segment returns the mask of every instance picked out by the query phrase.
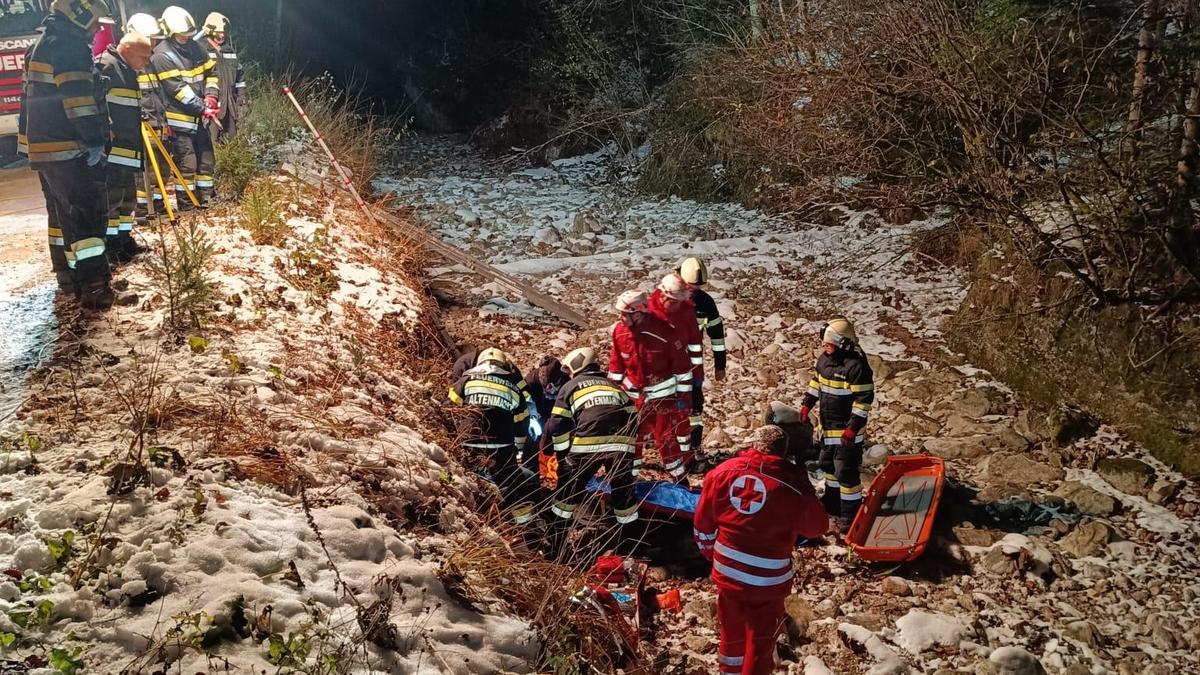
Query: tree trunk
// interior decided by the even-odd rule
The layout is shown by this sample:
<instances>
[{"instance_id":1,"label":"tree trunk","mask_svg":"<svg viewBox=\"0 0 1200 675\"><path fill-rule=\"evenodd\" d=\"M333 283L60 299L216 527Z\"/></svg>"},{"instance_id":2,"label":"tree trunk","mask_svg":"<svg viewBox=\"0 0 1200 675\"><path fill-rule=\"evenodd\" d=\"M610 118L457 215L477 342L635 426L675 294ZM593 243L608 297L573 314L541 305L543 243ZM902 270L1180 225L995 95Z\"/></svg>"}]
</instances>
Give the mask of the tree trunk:
<instances>
[{"instance_id":1,"label":"tree trunk","mask_svg":"<svg viewBox=\"0 0 1200 675\"><path fill-rule=\"evenodd\" d=\"M761 0L749 0L749 15L752 37L756 39L760 37L763 29L761 13Z\"/></svg>"},{"instance_id":2,"label":"tree trunk","mask_svg":"<svg viewBox=\"0 0 1200 675\"><path fill-rule=\"evenodd\" d=\"M1172 253L1194 278L1198 270L1198 245L1194 210L1191 203L1197 194L1197 171L1200 166L1200 58L1192 62L1192 81L1188 95L1186 115L1176 172L1176 189L1170 214L1170 230L1168 234L1168 244Z\"/></svg>"},{"instance_id":3,"label":"tree trunk","mask_svg":"<svg viewBox=\"0 0 1200 675\"><path fill-rule=\"evenodd\" d=\"M1148 65L1155 47L1155 35L1159 21L1161 0L1146 0L1143 10L1143 17L1138 36L1138 49L1136 57L1133 87L1126 129L1126 151L1130 161L1136 160L1139 152L1143 125L1143 111L1148 80Z\"/></svg>"}]
</instances>

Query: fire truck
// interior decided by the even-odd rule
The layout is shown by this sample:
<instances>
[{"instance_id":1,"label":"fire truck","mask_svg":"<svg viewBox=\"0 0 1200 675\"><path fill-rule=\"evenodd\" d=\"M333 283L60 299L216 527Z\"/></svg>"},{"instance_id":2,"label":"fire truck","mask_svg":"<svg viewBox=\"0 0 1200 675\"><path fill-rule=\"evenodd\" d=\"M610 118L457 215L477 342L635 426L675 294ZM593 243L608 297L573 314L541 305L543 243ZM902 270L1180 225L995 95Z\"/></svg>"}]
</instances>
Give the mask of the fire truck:
<instances>
[{"instance_id":1,"label":"fire truck","mask_svg":"<svg viewBox=\"0 0 1200 675\"><path fill-rule=\"evenodd\" d=\"M38 34L36 30L46 15L48 0L0 0L0 155L5 156L15 154L16 144L17 122L22 91L22 79L25 52L37 40Z\"/></svg>"}]
</instances>

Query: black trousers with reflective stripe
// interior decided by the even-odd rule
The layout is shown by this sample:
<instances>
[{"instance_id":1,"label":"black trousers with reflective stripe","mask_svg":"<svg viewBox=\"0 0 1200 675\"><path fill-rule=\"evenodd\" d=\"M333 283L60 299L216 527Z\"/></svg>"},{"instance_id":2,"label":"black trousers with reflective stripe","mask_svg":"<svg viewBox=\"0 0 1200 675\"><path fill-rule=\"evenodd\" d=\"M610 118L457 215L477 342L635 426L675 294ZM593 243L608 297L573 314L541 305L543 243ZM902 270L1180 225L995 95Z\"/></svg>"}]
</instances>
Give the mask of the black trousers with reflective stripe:
<instances>
[{"instance_id":1,"label":"black trousers with reflective stripe","mask_svg":"<svg viewBox=\"0 0 1200 675\"><path fill-rule=\"evenodd\" d=\"M863 453L863 444L855 444L847 447L840 444L836 445L823 445L819 457L819 465L824 474L835 476L838 484L837 489L832 489L826 480L826 489L822 501L829 515L853 519L862 503L861 496L860 471ZM842 494L843 488L848 489L859 488L857 492Z\"/></svg>"},{"instance_id":2,"label":"black trousers with reflective stripe","mask_svg":"<svg viewBox=\"0 0 1200 675\"><path fill-rule=\"evenodd\" d=\"M39 181L46 204L47 216L47 231L49 251L52 267L58 284L63 287L72 287L74 283L74 272L69 268L64 245L64 236L61 226L58 202L51 192L46 179L42 172L38 172Z\"/></svg>"},{"instance_id":3,"label":"black trousers with reflective stripe","mask_svg":"<svg viewBox=\"0 0 1200 675\"><path fill-rule=\"evenodd\" d=\"M211 197L212 189L201 190L197 186L197 176L211 177L215 169L215 158L211 136L204 125L195 134L185 134L175 130L169 140L168 147L179 170L201 203L205 205ZM182 187L177 185L176 194L179 210L191 209L191 203Z\"/></svg>"},{"instance_id":4,"label":"black trousers with reflective stripe","mask_svg":"<svg viewBox=\"0 0 1200 675\"><path fill-rule=\"evenodd\" d=\"M141 176L140 172L110 165L105 172L105 188L107 196L106 235L106 243L111 252L131 246L132 230L120 231L120 223L132 223L137 204L136 200L137 192L136 181ZM118 228L118 234L111 234L115 223Z\"/></svg>"},{"instance_id":5,"label":"black trousers with reflective stripe","mask_svg":"<svg viewBox=\"0 0 1200 675\"><path fill-rule=\"evenodd\" d=\"M56 214L63 233L64 247L70 260L86 250L85 258L75 260L74 277L77 282L84 285L108 281L112 277L107 258L101 250L99 255L91 255L96 249L89 243L98 242L103 247L106 227L107 201L105 191L100 188L104 183L104 167L88 167L83 157L40 170L51 198L55 201Z\"/></svg>"},{"instance_id":6,"label":"black trousers with reflective stripe","mask_svg":"<svg viewBox=\"0 0 1200 675\"><path fill-rule=\"evenodd\" d=\"M558 468L559 482L554 498L555 503L578 507L588 495L587 485L601 467L606 467L606 473L612 489L611 506L616 511L628 510L636 506L636 498L634 490L635 479L632 473L634 454L627 452L584 453L569 452L558 454L559 464Z\"/></svg>"}]
</instances>

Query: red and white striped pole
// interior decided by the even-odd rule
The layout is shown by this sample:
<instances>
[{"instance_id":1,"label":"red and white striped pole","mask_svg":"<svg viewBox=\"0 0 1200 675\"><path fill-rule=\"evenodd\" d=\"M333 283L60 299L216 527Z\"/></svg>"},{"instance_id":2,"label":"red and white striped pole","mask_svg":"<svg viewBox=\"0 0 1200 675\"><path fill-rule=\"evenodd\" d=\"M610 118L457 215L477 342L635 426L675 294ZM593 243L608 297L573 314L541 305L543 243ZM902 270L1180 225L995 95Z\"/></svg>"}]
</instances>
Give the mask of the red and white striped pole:
<instances>
[{"instance_id":1,"label":"red and white striped pole","mask_svg":"<svg viewBox=\"0 0 1200 675\"><path fill-rule=\"evenodd\" d=\"M378 224L373 212L360 195L346 171L341 165L294 95L290 87L285 86L282 90L294 106L319 144L331 161L332 165L336 169L343 181L343 185L350 191L359 206L373 224Z\"/></svg>"}]
</instances>

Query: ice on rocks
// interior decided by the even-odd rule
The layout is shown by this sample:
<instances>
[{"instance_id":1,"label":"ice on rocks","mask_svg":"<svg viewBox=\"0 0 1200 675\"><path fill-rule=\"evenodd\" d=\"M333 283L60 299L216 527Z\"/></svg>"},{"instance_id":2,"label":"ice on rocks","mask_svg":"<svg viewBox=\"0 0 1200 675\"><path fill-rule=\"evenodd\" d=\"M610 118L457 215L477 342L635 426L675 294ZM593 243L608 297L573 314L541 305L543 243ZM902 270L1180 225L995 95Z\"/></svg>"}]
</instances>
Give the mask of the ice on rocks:
<instances>
[{"instance_id":1,"label":"ice on rocks","mask_svg":"<svg viewBox=\"0 0 1200 675\"><path fill-rule=\"evenodd\" d=\"M913 609L896 622L897 634L894 641L909 653L918 654L935 647L956 647L967 634L967 627L955 617Z\"/></svg>"}]
</instances>

